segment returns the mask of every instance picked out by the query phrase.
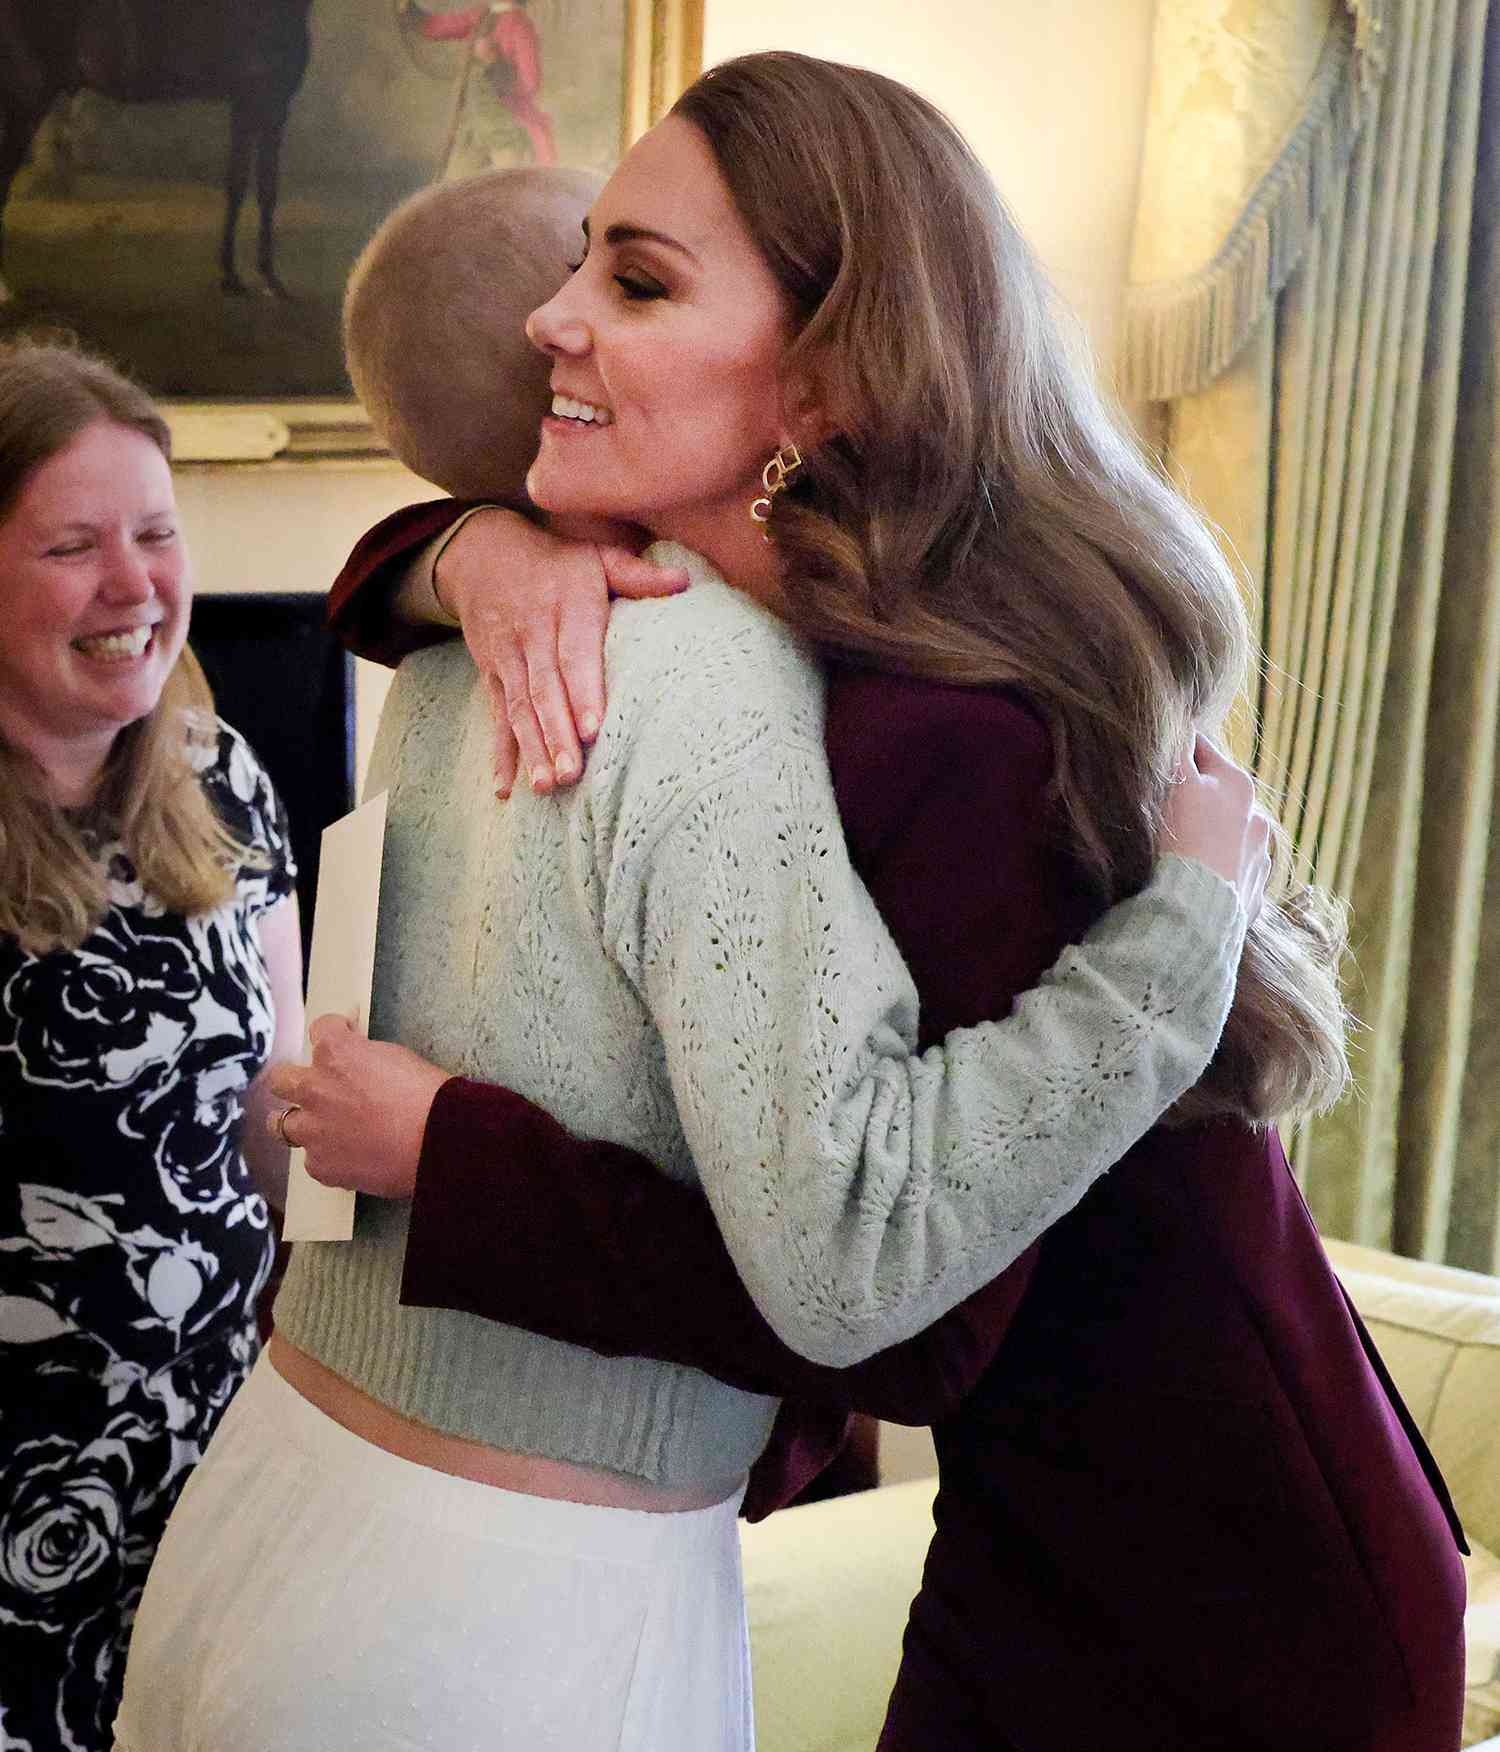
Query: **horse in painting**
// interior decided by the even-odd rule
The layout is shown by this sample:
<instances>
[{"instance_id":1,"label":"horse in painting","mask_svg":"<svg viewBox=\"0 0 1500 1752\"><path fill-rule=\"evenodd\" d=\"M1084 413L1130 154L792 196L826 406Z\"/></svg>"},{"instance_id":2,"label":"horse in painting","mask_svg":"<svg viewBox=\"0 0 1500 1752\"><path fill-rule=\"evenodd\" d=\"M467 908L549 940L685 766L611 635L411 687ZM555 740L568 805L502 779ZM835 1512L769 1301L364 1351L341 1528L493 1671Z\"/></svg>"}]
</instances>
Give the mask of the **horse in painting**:
<instances>
[{"instance_id":1,"label":"horse in painting","mask_svg":"<svg viewBox=\"0 0 1500 1752\"><path fill-rule=\"evenodd\" d=\"M235 265L235 236L253 165L259 214L257 268L267 290L285 297L275 266L274 231L282 142L291 102L302 82L310 52L308 0L105 0L0 0L0 275L3 271L4 211L15 175L26 161L38 128L55 103L78 90L90 90L124 103L220 100L229 107L229 142L219 263L222 288L235 293L246 291ZM0 277L0 302L11 295Z\"/></svg>"}]
</instances>

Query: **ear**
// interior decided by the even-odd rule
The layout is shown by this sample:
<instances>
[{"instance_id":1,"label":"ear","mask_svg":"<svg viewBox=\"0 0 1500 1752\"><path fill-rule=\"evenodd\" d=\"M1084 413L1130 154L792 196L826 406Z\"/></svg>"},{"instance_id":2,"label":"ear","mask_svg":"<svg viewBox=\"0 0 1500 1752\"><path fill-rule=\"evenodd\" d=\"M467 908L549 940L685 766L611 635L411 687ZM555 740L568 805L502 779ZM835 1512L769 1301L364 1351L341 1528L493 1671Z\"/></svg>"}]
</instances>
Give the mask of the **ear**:
<instances>
[{"instance_id":1,"label":"ear","mask_svg":"<svg viewBox=\"0 0 1500 1752\"><path fill-rule=\"evenodd\" d=\"M783 434L803 450L814 450L838 432L840 425L833 412L830 395L822 374L815 366L803 365L790 375L781 388L781 425Z\"/></svg>"}]
</instances>

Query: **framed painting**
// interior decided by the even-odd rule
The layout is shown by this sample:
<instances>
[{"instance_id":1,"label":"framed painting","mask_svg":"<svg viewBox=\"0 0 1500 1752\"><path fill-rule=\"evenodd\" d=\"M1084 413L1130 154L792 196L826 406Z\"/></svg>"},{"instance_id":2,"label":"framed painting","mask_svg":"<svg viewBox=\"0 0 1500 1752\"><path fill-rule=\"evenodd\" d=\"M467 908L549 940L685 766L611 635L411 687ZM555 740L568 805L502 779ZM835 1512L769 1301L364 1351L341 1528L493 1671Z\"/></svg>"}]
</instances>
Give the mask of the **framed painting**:
<instances>
[{"instance_id":1,"label":"framed painting","mask_svg":"<svg viewBox=\"0 0 1500 1752\"><path fill-rule=\"evenodd\" d=\"M353 259L385 213L420 186L494 165L560 162L607 170L634 137L660 116L701 67L702 0L252 0L0 0L0 109L0 331L61 326L118 361L167 402L184 461L379 453L343 372L338 329L342 288Z\"/></svg>"}]
</instances>

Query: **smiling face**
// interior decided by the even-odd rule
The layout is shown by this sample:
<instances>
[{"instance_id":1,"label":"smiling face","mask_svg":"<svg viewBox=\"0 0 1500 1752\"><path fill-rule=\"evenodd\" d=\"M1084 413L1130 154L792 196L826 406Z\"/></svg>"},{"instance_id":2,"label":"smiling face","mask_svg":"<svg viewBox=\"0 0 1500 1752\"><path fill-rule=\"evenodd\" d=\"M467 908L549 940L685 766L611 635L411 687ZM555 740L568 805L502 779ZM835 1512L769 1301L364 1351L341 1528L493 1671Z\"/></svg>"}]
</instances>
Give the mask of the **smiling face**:
<instances>
[{"instance_id":1,"label":"smiling face","mask_svg":"<svg viewBox=\"0 0 1500 1752\"><path fill-rule=\"evenodd\" d=\"M0 527L0 607L6 628L0 643L0 737L38 760L62 801L79 800L101 768L118 731L152 711L184 642L191 591L168 462L153 440L137 430L101 418L32 472Z\"/></svg>"},{"instance_id":2,"label":"smiling face","mask_svg":"<svg viewBox=\"0 0 1500 1752\"><path fill-rule=\"evenodd\" d=\"M770 551L747 514L766 461L786 438L780 373L791 330L787 303L736 209L704 138L692 124L670 116L635 145L599 196L590 214L586 255L559 293L529 318L528 335L552 360L553 412L543 420L539 450L527 478L531 498L550 513L626 519L704 553L739 582L766 565Z\"/></svg>"}]
</instances>

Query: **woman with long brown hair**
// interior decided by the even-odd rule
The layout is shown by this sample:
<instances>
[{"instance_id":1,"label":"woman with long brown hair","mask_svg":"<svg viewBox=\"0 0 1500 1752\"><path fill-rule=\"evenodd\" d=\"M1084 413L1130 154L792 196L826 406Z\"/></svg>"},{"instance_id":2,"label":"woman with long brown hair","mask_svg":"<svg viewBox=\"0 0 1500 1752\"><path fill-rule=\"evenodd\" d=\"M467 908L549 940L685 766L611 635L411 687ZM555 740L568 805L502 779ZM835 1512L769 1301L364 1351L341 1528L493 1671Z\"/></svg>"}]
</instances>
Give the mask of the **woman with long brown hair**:
<instances>
[{"instance_id":1,"label":"woman with long brown hair","mask_svg":"<svg viewBox=\"0 0 1500 1752\"><path fill-rule=\"evenodd\" d=\"M430 1062L500 1084L704 1191L737 1269L782 1336L828 1361L848 1361L914 1334L1014 1258L1073 1202L1137 1040L1166 1042L1191 1015L1203 971L1160 959L1123 1007L1101 997L1055 1029L1068 991L1144 917L1158 954L1228 895L1203 865L1150 855L1187 736L1222 713L1245 647L1234 589L1204 529L1122 446L1106 445L1046 346L1013 385L973 375L993 341L1001 283L960 250L947 299L914 286L936 257L912 246L868 271L852 257L897 239L899 207L997 248L992 196L914 96L820 64L769 57L714 74L628 156L590 211L588 252L530 323L554 390L528 491L554 517L636 519L688 565L695 585L676 601L622 610L609 643L612 702L580 788L481 808L488 729L464 651L440 645L402 665L374 767L394 786L377 1005L383 1030ZM352 1245L299 1249L277 1311L279 1338L173 1523L138 1629L121 1721L123 1747L379 1744L739 1748L748 1730L734 1608L732 1515L744 1462L768 1434L773 1406L694 1374L399 1302L409 1212L366 1201ZM994 1027L962 1028L913 1057L914 999L836 842L826 764L837 734L896 784L931 748L916 726L984 725L1005 759L1056 762L1060 809L1019 822L1007 855L1064 858L1054 951L1121 895L1010 1018L1043 1047L1024 1071ZM1291 925L1310 996L1260 1035L1251 1087L1319 1099L1343 1077L1327 940ZM908 655L908 676L853 670L840 719L798 628L823 590L842 610L817 631L825 650ZM1004 643L1010 592L1059 588L1022 566L1051 537L1089 583ZM1430 1552L1436 1500L1391 1448L1399 1552ZM990 1731L972 1639L995 1631L981 1594L965 1606L953 1704ZM1105 470L1020 542L1005 533L1050 463L1063 487ZM967 690L924 682L922 652L1002 650ZM1346 1555L1326 1513L1276 1548ZM360 1130L391 1128L394 1084L376 1076ZM1150 1283L1128 1224L1099 1253ZM910 505L949 507L914 548L898 542ZM315 1073L284 1122L301 1142L319 1115ZM921 436L954 410L977 435L968 450ZM1058 638L1095 645L1093 664L1040 668ZM938 902L984 883L977 861L929 884ZM1147 730L1119 778L1106 756L1121 723ZM1343 1315L1348 1378L1376 1416L1374 1392ZM786 123L813 90L837 139ZM958 398L966 376L1014 406ZM1037 472L1016 474L1018 433L1030 437ZM1110 492L1135 506L1121 525L1098 508ZM388 1041L365 1065L413 1061ZM779 238L756 200L780 201ZM1241 1105L1243 1078L1210 1099ZM446 1083L425 1119L441 1131ZM873 139L907 142L888 162Z\"/></svg>"},{"instance_id":2,"label":"woman with long brown hair","mask_svg":"<svg viewBox=\"0 0 1500 1752\"><path fill-rule=\"evenodd\" d=\"M301 957L285 820L267 777L244 742L216 718L206 681L185 643L192 589L171 486L169 428L144 392L103 362L63 342L20 338L0 346L0 1149L0 1738L8 1745L101 1751L109 1745L130 1622L166 1516L258 1348L253 1311L272 1253L266 1195L280 1202L287 1152L266 1133L263 1064L301 1049Z\"/></svg>"},{"instance_id":3,"label":"woman with long brown hair","mask_svg":"<svg viewBox=\"0 0 1500 1752\"><path fill-rule=\"evenodd\" d=\"M1456 1747L1461 1706L1463 1584L1452 1512L1436 1470L1331 1273L1271 1123L1336 1096L1344 1080L1336 919L1316 894L1280 891L1253 929L1224 1046L1191 1098L998 1280L919 1339L846 1370L818 1366L850 1359L790 1326L726 1247L704 1202L613 1142L588 1144L513 1092L439 1074L418 1114L377 1128L398 1145L350 1145L352 1125L410 1065L401 1050L326 1034L322 1069L282 1086L325 1177L414 1201L403 1287L408 1303L464 1309L613 1354L639 1352L701 1367L748 1389L815 1396L751 1484L761 1511L792 1493L846 1408L938 1419L939 1521L883 1746L1066 1749L1097 1738L1116 1746L1412 1752ZM827 744L851 850L918 978L925 1041L987 1012L1145 871L1173 725L1221 712L1249 656L1233 578L1197 522L1117 432L1052 327L1041 279L979 168L941 117L913 93L868 73L782 55L751 57L708 73L681 102L795 314L792 353L832 414L770 513L784 613L830 655ZM473 518L446 548L437 588L470 630L536 611L539 566L586 574L535 532L493 513ZM565 705L597 695L587 667L561 665L549 606L544 636L500 661L527 766L546 783L576 755ZM609 362L633 318L575 280L533 321L563 393L615 388ZM381 586L405 555L454 519L442 504L404 515L364 545L335 595L335 612L372 652L393 656L421 635L381 627ZM646 297L692 299L691 275L596 212L588 260ZM1002 871L1000 903L979 872Z\"/></svg>"},{"instance_id":4,"label":"woman with long brown hair","mask_svg":"<svg viewBox=\"0 0 1500 1752\"><path fill-rule=\"evenodd\" d=\"M546 414L550 348L536 353L512 447L534 456L538 421L559 517L617 517L633 506L678 547L698 587L620 622L612 648L614 700L579 790L475 808L490 739L471 664L456 645L416 654L395 680L372 759L370 784L390 788L372 1028L427 1057L542 1097L581 1134L609 1131L710 1195L725 1231L783 1318L821 1343L873 1346L918 1327L1006 1265L1199 1075L1213 1052L1267 861L1248 777L1208 750L1189 758L1162 818L1173 852L1001 1021L962 1030L920 1054L913 984L849 864L828 779L823 677L808 648L773 613L777 555L752 517L768 445L785 442L778 382L791 318L695 132L684 123L641 144L592 209L603 247L573 283L608 308L610 339ZM534 1334L398 1302L407 1210L366 1200L349 1243L298 1245L276 1306L276 1334L172 1518L137 1620L116 1736L123 1747L558 1746L573 1752L742 1752L751 1734L735 1508L775 1416L775 1398L651 1359L603 1358ZM642 298L641 263L614 262L618 236L690 237L692 297ZM509 304L511 344L580 235L577 193L527 304ZM484 310L520 299L520 276L478 272ZM385 1086L357 1127L383 1133L397 1089ZM465 380L486 401L514 386L481 366ZM544 227L565 189L531 171ZM306 1112L282 1112L278 1127L300 1143ZM402 306L421 325L432 304Z\"/></svg>"}]
</instances>

